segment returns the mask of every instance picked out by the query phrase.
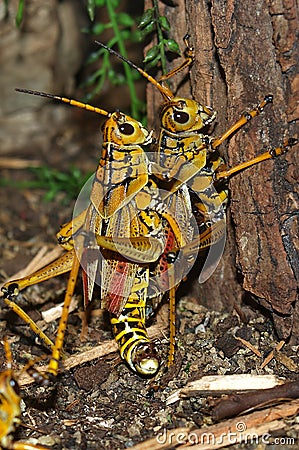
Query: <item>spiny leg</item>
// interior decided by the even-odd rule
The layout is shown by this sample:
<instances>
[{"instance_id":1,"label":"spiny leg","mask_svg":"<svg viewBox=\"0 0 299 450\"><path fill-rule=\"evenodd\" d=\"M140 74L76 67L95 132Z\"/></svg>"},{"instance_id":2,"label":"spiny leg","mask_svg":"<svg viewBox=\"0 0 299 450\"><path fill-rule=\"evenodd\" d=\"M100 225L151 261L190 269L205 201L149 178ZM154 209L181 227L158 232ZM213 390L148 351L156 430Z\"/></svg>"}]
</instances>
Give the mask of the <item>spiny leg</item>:
<instances>
[{"instance_id":1,"label":"spiny leg","mask_svg":"<svg viewBox=\"0 0 299 450\"><path fill-rule=\"evenodd\" d=\"M36 324L25 311L14 302L8 298L4 298L5 303L23 320L28 324L33 332L51 349L53 348L54 344L46 335Z\"/></svg>"},{"instance_id":2,"label":"spiny leg","mask_svg":"<svg viewBox=\"0 0 299 450\"><path fill-rule=\"evenodd\" d=\"M220 241L225 234L226 225L224 220L219 220L207 228L204 232L199 234L191 243L176 250L181 252L187 258L195 254L199 250L203 250ZM287 148L295 145L298 141L295 139L288 139L283 145L282 147L272 149L255 158L240 164L230 169L220 171L215 173L215 179L218 180L228 177L239 171L265 160L273 158L282 154ZM170 290L169 294L170 300L169 299L170 321L170 346L169 351L168 366L172 365L174 361L175 335L175 287ZM220 195L219 199L221 203L226 201L226 192L222 191L219 195ZM169 273L169 277L171 277L171 270Z\"/></svg>"},{"instance_id":3,"label":"spiny leg","mask_svg":"<svg viewBox=\"0 0 299 450\"><path fill-rule=\"evenodd\" d=\"M176 303L176 286L174 286L170 288L169 295L169 346L168 363L168 367L170 367L174 362L175 353L175 349L176 341L175 343L176 333L176 311L175 307ZM174 283L173 268L169 268L169 275L170 279L171 287ZM172 273L171 277L170 273Z\"/></svg>"},{"instance_id":4,"label":"spiny leg","mask_svg":"<svg viewBox=\"0 0 299 450\"><path fill-rule=\"evenodd\" d=\"M48 359L48 355L42 355L42 356L32 359L34 360L29 360L26 364L22 369L22 372L27 372L34 380L38 385L43 386L48 386L49 384L49 378L45 372L41 372L33 366L38 362L43 360ZM54 343L53 346L54 348Z\"/></svg>"},{"instance_id":5,"label":"spiny leg","mask_svg":"<svg viewBox=\"0 0 299 450\"><path fill-rule=\"evenodd\" d=\"M265 96L263 101L258 104L257 106L250 111L244 113L238 121L234 124L221 136L217 138L212 140L211 145L212 150L214 150L233 134L247 123L253 118L260 114L264 109L266 105L273 102L273 96L269 94L269 95Z\"/></svg>"},{"instance_id":6,"label":"spiny leg","mask_svg":"<svg viewBox=\"0 0 299 450\"><path fill-rule=\"evenodd\" d=\"M158 81L161 83L171 78L186 68L192 65L194 61L195 57L195 53L194 48L190 45L189 40L190 35L186 34L183 40L186 46L185 53L185 60L177 67L173 69L169 72L166 74L161 76Z\"/></svg>"},{"instance_id":7,"label":"spiny leg","mask_svg":"<svg viewBox=\"0 0 299 450\"><path fill-rule=\"evenodd\" d=\"M282 154L289 148L297 144L298 140L293 138L289 138L281 147L274 148L267 151L256 157L244 162L237 165L236 166L226 170L221 170L215 173L215 179L218 180L229 177L238 172L244 169L252 166L266 160L274 158Z\"/></svg>"},{"instance_id":8,"label":"spiny leg","mask_svg":"<svg viewBox=\"0 0 299 450\"><path fill-rule=\"evenodd\" d=\"M61 256L51 263L44 267L23 278L17 280L13 280L8 282L3 285L2 290L6 298L14 298L18 295L20 291L27 287L50 279L70 271L72 264L74 253L74 249Z\"/></svg>"},{"instance_id":9,"label":"spiny leg","mask_svg":"<svg viewBox=\"0 0 299 450\"><path fill-rule=\"evenodd\" d=\"M78 273L80 267L80 263L79 258L76 252L74 252L73 262L71 270L69 277L63 306L62 313L56 337L55 344L52 350L51 358L48 366L47 373L52 376L57 376L59 368L59 362L61 355L68 318L70 305L74 292L77 279Z\"/></svg>"},{"instance_id":10,"label":"spiny leg","mask_svg":"<svg viewBox=\"0 0 299 450\"><path fill-rule=\"evenodd\" d=\"M173 249L173 253L181 251L183 257L187 259L190 258L198 253L198 251L205 250L213 245L218 243L225 235L226 228L226 224L225 220L220 220L207 227L207 229L197 235L193 239L191 243L184 246L179 249Z\"/></svg>"},{"instance_id":11,"label":"spiny leg","mask_svg":"<svg viewBox=\"0 0 299 450\"><path fill-rule=\"evenodd\" d=\"M4 302L23 320L27 323L35 334L51 349L53 348L54 344L21 307L16 304L13 300L19 293L24 288L60 275L67 272L71 269L72 259L73 261L74 250L63 255L52 263L28 276L21 279L8 282L2 287L2 291L4 294Z\"/></svg>"},{"instance_id":12,"label":"spiny leg","mask_svg":"<svg viewBox=\"0 0 299 450\"><path fill-rule=\"evenodd\" d=\"M9 307L23 320L27 323L36 335L40 337L49 348L53 349L54 344L26 313L11 299L16 297L19 293L24 288L57 276L72 270L69 280L77 277L76 271L80 264L74 249L72 249L50 264L28 276L18 280L14 280L5 284L2 289L4 296L4 300ZM141 263L149 252L149 258L155 260L161 254L163 245L157 240L144 238L145 244L141 237L141 242L136 243L137 247L142 247L141 252L133 249L133 255L129 252L130 256L134 258L141 257ZM132 241L126 240L126 244L118 243L115 248L115 242L116 238L110 243L108 237L99 237L102 248L110 248L111 243L113 250L121 250L126 254L128 241L132 245ZM63 309L64 316L67 317L69 305L73 293L74 285L68 288L65 303ZM52 362L50 370L56 371L52 367ZM62 321L59 326L63 329ZM79 237L83 239L83 235L79 234ZM56 356L57 354L57 349L54 349Z\"/></svg>"},{"instance_id":13,"label":"spiny leg","mask_svg":"<svg viewBox=\"0 0 299 450\"><path fill-rule=\"evenodd\" d=\"M166 255L166 259L169 260L176 254L182 252L182 257L190 260L190 257L194 258L197 254L199 250L207 249L221 240L225 234L226 227L225 220L219 220L206 229L206 230L198 235L191 243L177 249L174 249ZM170 326L169 341L168 368L174 363L175 347L176 343L175 339L176 335L176 315L175 304L176 292L178 285L175 285L175 279L174 266L169 261L168 268L169 286L172 286L169 290L169 322Z\"/></svg>"},{"instance_id":14,"label":"spiny leg","mask_svg":"<svg viewBox=\"0 0 299 450\"><path fill-rule=\"evenodd\" d=\"M105 249L122 254L125 257L134 261L137 261L142 263L155 261L163 251L163 243L159 240L155 238L139 236L138 237L126 238L127 237L122 238L107 236L96 236L96 241L99 246Z\"/></svg>"}]
</instances>

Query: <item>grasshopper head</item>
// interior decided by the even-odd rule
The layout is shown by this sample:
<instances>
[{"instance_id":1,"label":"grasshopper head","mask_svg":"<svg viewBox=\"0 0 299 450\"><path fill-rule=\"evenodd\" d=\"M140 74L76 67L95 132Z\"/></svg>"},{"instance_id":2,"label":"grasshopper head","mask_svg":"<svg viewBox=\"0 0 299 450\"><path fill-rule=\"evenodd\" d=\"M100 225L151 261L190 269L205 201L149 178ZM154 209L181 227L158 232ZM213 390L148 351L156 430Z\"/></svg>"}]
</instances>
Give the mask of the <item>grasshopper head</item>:
<instances>
[{"instance_id":1,"label":"grasshopper head","mask_svg":"<svg viewBox=\"0 0 299 450\"><path fill-rule=\"evenodd\" d=\"M192 132L200 130L206 125L212 122L215 118L216 114L210 107L202 105L195 101L196 100L175 97L171 101L165 102L162 106L160 114L161 118L162 127L167 130L173 133L182 132Z\"/></svg>"},{"instance_id":2,"label":"grasshopper head","mask_svg":"<svg viewBox=\"0 0 299 450\"><path fill-rule=\"evenodd\" d=\"M104 124L102 129L103 133L104 142L110 142L116 144L120 146L131 145L146 145L150 143L152 139L151 134L141 123L137 121L123 113L117 111L112 114Z\"/></svg>"}]
</instances>

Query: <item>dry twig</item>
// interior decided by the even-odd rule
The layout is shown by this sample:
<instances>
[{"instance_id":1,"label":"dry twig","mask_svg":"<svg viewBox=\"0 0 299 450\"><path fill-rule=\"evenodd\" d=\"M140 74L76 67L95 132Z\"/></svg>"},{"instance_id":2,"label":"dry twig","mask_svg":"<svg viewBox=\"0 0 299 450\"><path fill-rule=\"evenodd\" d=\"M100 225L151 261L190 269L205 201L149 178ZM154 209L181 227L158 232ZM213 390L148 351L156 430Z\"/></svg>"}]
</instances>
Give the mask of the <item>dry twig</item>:
<instances>
[{"instance_id":1,"label":"dry twig","mask_svg":"<svg viewBox=\"0 0 299 450\"><path fill-rule=\"evenodd\" d=\"M242 343L243 345L249 349L259 357L262 357L262 355L259 350L254 347L251 343L244 339L240 337L236 336L234 336L235 338L236 339Z\"/></svg>"},{"instance_id":2,"label":"dry twig","mask_svg":"<svg viewBox=\"0 0 299 450\"><path fill-rule=\"evenodd\" d=\"M41 312L42 317L45 322L49 323L61 317L62 314L63 302L62 302L47 310ZM74 296L72 299L69 310L69 313L73 312L78 306L78 300L79 299Z\"/></svg>"},{"instance_id":3,"label":"dry twig","mask_svg":"<svg viewBox=\"0 0 299 450\"><path fill-rule=\"evenodd\" d=\"M273 402L278 402L282 400L299 398L299 381L293 381L269 389L259 390L261 389L252 392L238 395L237 394L233 394L226 398L219 399L213 409L212 416L216 421L226 418L235 416L247 410Z\"/></svg>"},{"instance_id":4,"label":"dry twig","mask_svg":"<svg viewBox=\"0 0 299 450\"><path fill-rule=\"evenodd\" d=\"M168 397L166 404L169 405L183 398L185 398L202 394L206 395L212 392L215 396L215 393L221 394L230 392L243 391L249 391L256 390L256 385L261 389L266 389L271 388L284 382L274 375L262 375L240 374L235 375L217 375L205 376L197 380L195 380L189 383L184 387L176 391Z\"/></svg>"}]
</instances>

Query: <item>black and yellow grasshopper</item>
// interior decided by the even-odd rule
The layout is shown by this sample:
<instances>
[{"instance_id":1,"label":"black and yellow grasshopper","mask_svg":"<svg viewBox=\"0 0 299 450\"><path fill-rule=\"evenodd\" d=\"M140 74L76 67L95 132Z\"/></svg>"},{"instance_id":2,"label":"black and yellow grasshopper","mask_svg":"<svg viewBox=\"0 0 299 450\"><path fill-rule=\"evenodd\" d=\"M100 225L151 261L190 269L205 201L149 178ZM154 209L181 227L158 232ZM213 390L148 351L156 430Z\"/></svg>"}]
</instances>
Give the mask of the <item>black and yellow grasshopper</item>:
<instances>
[{"instance_id":1,"label":"black and yellow grasshopper","mask_svg":"<svg viewBox=\"0 0 299 450\"><path fill-rule=\"evenodd\" d=\"M73 294L80 262L83 267L85 305L91 299L94 282L98 279L101 285L102 303L112 314L111 321L115 337L119 345L121 355L131 368L144 375L153 375L159 369L159 361L156 352L147 335L145 324L145 314L150 265L154 264L164 251L165 241L162 219L177 231L176 223L162 207L159 192L155 184L149 177L149 161L143 149L152 142L152 135L139 122L120 112L110 113L73 100L31 91L24 91L57 99L109 117L103 127L103 149L99 165L95 174L88 207L62 228L58 234L58 242L66 249L66 253L49 265L25 278L6 283L2 289L5 295L5 302L26 321L43 340L54 349L48 370L50 374L56 375L68 314L69 303ZM21 290L28 286L62 274L71 271L62 316L55 345L43 334L13 300Z\"/></svg>"}]
</instances>

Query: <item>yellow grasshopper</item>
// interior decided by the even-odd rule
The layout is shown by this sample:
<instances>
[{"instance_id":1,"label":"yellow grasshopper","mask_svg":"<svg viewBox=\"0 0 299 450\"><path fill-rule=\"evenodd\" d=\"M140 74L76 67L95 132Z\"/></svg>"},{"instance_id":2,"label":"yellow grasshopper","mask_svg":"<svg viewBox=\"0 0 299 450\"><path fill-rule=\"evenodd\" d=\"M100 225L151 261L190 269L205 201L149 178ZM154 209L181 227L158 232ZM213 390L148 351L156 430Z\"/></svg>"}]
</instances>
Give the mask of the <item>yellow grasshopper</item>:
<instances>
[{"instance_id":1,"label":"yellow grasshopper","mask_svg":"<svg viewBox=\"0 0 299 450\"><path fill-rule=\"evenodd\" d=\"M185 242L175 221L161 205L160 193L155 184L149 177L149 162L143 148L152 143L152 135L139 122L120 112L111 113L76 101L35 91L19 90L23 92L54 98L70 104L108 117L103 127L103 149L99 165L94 177L88 207L62 228L58 234L58 242L68 251L51 264L24 278L6 283L2 289L5 295L5 302L29 324L33 329L53 350L47 373L56 375L66 326L69 304L74 291L80 262L83 267L85 305L90 301L95 280L101 284L102 305L112 313L111 321L115 337L119 345L121 355L131 368L143 375L153 375L159 369L159 361L155 348L149 340L145 325L145 314L150 265L155 263L164 251L165 237L163 226L165 221L178 237L178 243L182 246ZM70 274L62 316L59 326L55 345L44 335L14 301L19 292L26 287L69 271Z\"/></svg>"},{"instance_id":2,"label":"yellow grasshopper","mask_svg":"<svg viewBox=\"0 0 299 450\"><path fill-rule=\"evenodd\" d=\"M195 57L194 50L189 44L189 35L184 38L186 46L186 58L181 65L162 77L158 81L134 64L101 43L96 43L126 62L135 69L160 91L164 100L160 108L160 116L161 126L154 154L155 160L152 166L155 181L159 187L163 188L162 199L167 206L169 214L180 224L184 223L188 224L188 216L185 212L191 204L198 226L198 232L193 226L185 238L187 245L182 248L177 248L177 252L169 249L169 253L174 255L173 262L179 253L181 260L175 267L180 267L184 264L188 264L188 257L192 259L199 249L205 249L224 240L225 236L225 209L228 195L227 186L227 179L236 173L255 164L280 155L298 142L294 139L289 139L280 147L265 152L230 169L226 168L223 160L217 151L218 147L234 133L256 116L261 113L266 105L272 102L272 96L268 95L253 109L246 113L221 136L216 138L203 134L202 130L215 120L216 114L211 107L203 105L192 99L176 97L164 82L185 68L191 65ZM170 344L169 365L173 362L174 356L175 334L175 288L169 291L170 319ZM168 256L165 251L160 258L161 264L156 266L160 270L159 283L163 278L163 270L167 270L171 274L169 263L164 265L165 269L160 267ZM168 229L166 233L167 239L173 242L173 249L177 243L172 229L167 225ZM161 298L161 293L168 290L155 287L154 291L158 292L154 301L155 305ZM177 273L173 284L182 277ZM202 282L205 278L204 270L200 277ZM221 246L218 254L221 256Z\"/></svg>"},{"instance_id":3,"label":"yellow grasshopper","mask_svg":"<svg viewBox=\"0 0 299 450\"><path fill-rule=\"evenodd\" d=\"M20 424L21 407L20 406L21 398L19 394L19 390L18 383L12 368L12 357L10 347L7 339L4 339L4 347L7 364L7 368L0 373L0 443L1 449L20 450L46 450L45 448L38 445L13 440L12 434L17 426ZM30 362L24 367L23 371L30 370L33 377L38 379L41 375L32 368L34 362Z\"/></svg>"}]
</instances>

